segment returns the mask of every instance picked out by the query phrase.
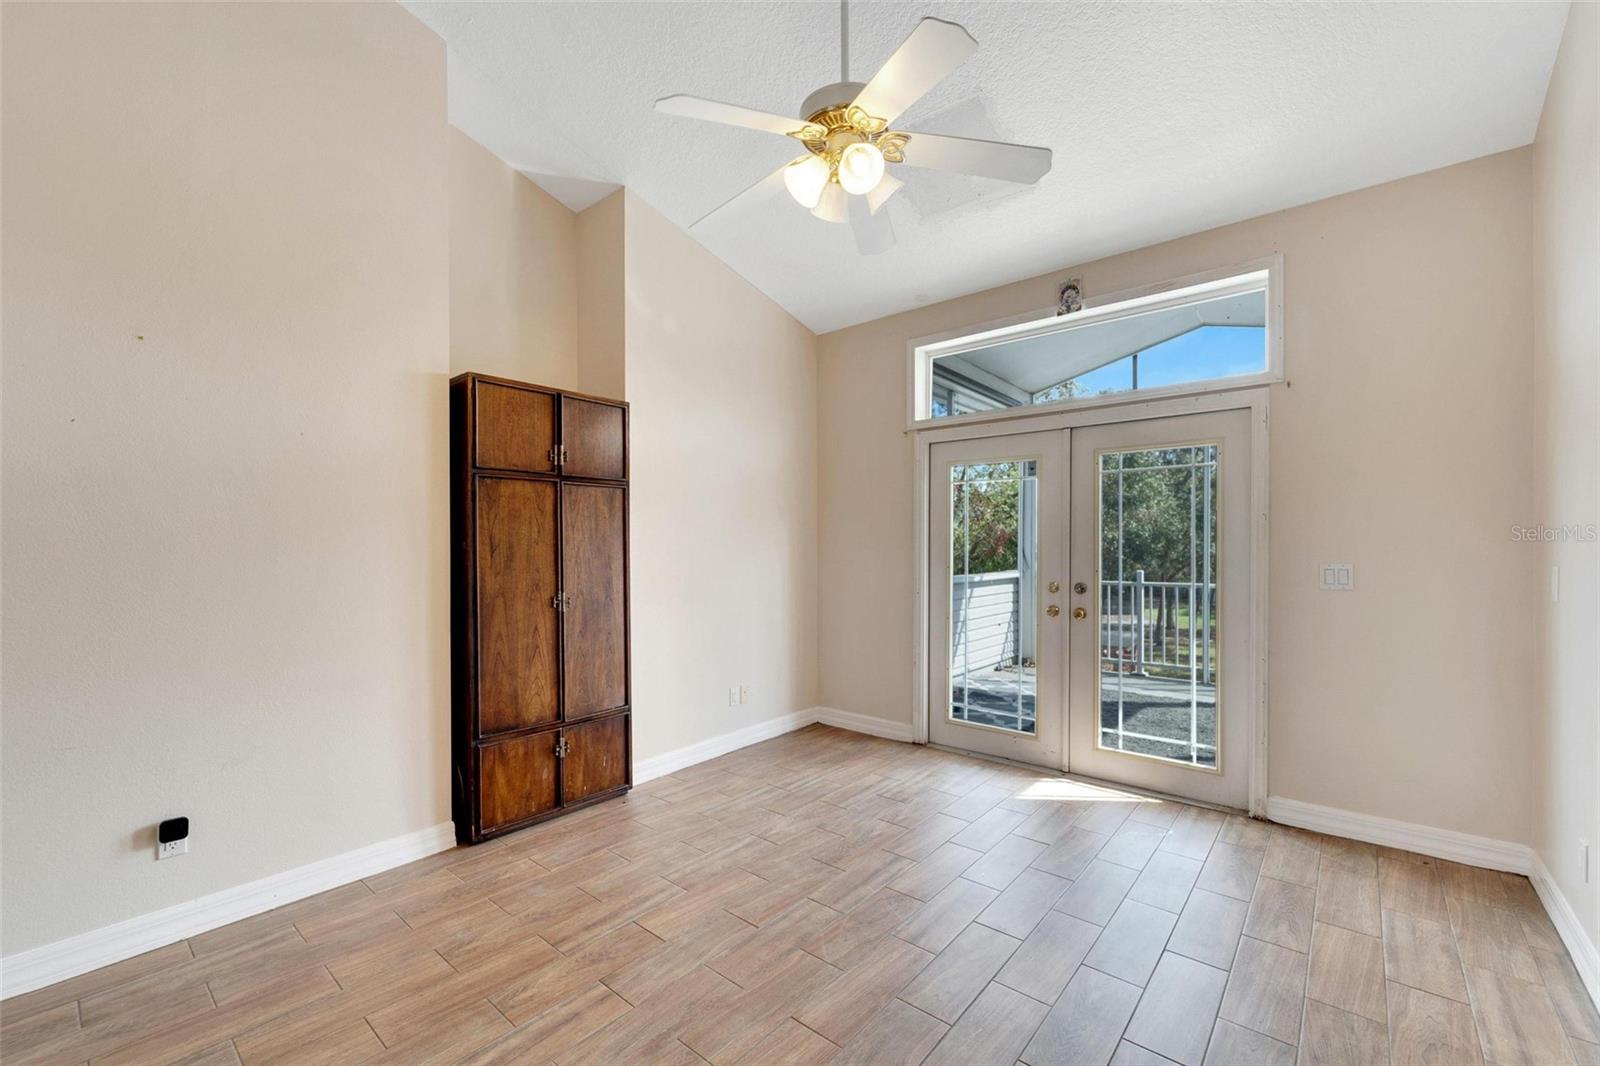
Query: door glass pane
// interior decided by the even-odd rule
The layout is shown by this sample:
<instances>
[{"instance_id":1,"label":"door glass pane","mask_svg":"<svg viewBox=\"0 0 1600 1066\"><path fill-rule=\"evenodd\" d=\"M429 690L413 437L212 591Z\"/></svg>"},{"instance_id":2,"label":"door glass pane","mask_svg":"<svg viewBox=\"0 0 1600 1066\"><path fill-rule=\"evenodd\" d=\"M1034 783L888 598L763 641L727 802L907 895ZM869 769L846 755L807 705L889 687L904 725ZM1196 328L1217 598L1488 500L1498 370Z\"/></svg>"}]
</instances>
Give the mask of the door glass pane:
<instances>
[{"instance_id":1,"label":"door glass pane","mask_svg":"<svg viewBox=\"0 0 1600 1066\"><path fill-rule=\"evenodd\" d=\"M1017 459L953 466L950 473L951 540L949 715L952 720L1032 735L1036 733L1036 672L1035 667L1038 479L1035 461Z\"/></svg>"},{"instance_id":2,"label":"door glass pane","mask_svg":"<svg viewBox=\"0 0 1600 1066\"><path fill-rule=\"evenodd\" d=\"M1097 741L1102 748L1155 757L1211 770L1217 769L1218 600L1217 595L1217 445L1200 445L1101 453L1098 464L1100 510L1099 525L1100 726Z\"/></svg>"}]
</instances>

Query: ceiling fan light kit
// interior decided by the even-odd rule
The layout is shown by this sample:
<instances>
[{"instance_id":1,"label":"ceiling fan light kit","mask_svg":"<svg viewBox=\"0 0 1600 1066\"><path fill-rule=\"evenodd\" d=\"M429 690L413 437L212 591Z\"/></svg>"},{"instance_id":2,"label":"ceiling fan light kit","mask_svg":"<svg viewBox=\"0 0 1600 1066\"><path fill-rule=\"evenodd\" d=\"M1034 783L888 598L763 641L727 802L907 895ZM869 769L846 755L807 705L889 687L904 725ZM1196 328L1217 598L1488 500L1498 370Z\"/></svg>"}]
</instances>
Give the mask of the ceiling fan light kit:
<instances>
[{"instance_id":1,"label":"ceiling fan light kit","mask_svg":"<svg viewBox=\"0 0 1600 1066\"><path fill-rule=\"evenodd\" d=\"M829 223L844 223L850 220L849 203L851 199L837 182L831 181L824 185L819 201L811 212L814 217Z\"/></svg>"},{"instance_id":2,"label":"ceiling fan light kit","mask_svg":"<svg viewBox=\"0 0 1600 1066\"><path fill-rule=\"evenodd\" d=\"M841 154L836 169L838 180L848 194L866 195L875 189L885 174L885 155L877 146L869 142L863 141L847 146Z\"/></svg>"},{"instance_id":3,"label":"ceiling fan light kit","mask_svg":"<svg viewBox=\"0 0 1600 1066\"><path fill-rule=\"evenodd\" d=\"M786 187L794 199L809 210L816 208L824 190L831 177L827 163L819 156L806 156L787 165L783 172Z\"/></svg>"},{"instance_id":4,"label":"ceiling fan light kit","mask_svg":"<svg viewBox=\"0 0 1600 1066\"><path fill-rule=\"evenodd\" d=\"M778 175L794 201L824 221L851 224L859 251L869 255L887 249L895 240L887 212L881 209L904 183L886 170L889 164L945 170L1028 184L1037 182L1051 168L1051 149L890 129L891 123L974 52L978 44L961 25L925 17L867 84L843 80L813 91L802 104L803 120L682 94L656 100L657 111L785 135L804 144L807 152L700 218L694 225L771 184ZM841 3L841 67L848 78L848 7ZM854 199L862 201L863 211L851 206Z\"/></svg>"}]
</instances>

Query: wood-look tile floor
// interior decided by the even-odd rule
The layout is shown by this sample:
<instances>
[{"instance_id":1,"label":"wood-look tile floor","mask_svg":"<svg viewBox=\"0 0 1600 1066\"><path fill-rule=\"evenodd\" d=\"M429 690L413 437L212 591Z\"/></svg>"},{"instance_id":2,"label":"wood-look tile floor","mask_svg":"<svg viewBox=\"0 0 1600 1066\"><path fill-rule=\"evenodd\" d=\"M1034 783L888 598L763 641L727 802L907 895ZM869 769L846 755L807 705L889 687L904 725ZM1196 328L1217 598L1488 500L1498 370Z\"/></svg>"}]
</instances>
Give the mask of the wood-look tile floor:
<instances>
[{"instance_id":1,"label":"wood-look tile floor","mask_svg":"<svg viewBox=\"0 0 1600 1066\"><path fill-rule=\"evenodd\" d=\"M1102 789L976 759L813 727L647 783L627 797L477 848L453 850L0 1004L0 1057L10 1066L36 1062L191 1063L1017 1063L1600 1063L1600 1021L1527 879Z\"/></svg>"}]
</instances>

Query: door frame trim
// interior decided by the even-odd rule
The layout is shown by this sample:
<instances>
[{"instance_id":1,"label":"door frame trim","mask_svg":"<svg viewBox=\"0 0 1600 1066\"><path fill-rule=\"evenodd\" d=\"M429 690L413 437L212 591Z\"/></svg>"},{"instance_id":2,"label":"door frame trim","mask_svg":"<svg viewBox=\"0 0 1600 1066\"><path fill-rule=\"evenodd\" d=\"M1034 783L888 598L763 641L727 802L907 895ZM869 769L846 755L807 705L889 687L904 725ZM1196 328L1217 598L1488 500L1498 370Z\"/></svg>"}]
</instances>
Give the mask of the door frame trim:
<instances>
[{"instance_id":1,"label":"door frame trim","mask_svg":"<svg viewBox=\"0 0 1600 1066\"><path fill-rule=\"evenodd\" d=\"M1013 418L1000 423L966 424L923 428L913 431L913 561L916 571L911 605L913 644L912 667L912 742L927 745L930 731L929 648L929 525L931 449L935 443L1234 410L1247 410L1251 417L1251 474L1250 503L1252 526L1250 569L1252 584L1251 630L1257 673L1248 707L1248 734L1251 738L1248 778L1249 812L1252 816L1265 817L1268 780L1268 581L1269 493L1268 461L1270 390L1266 385L1232 391L1163 398L1106 407L1065 410Z\"/></svg>"}]
</instances>

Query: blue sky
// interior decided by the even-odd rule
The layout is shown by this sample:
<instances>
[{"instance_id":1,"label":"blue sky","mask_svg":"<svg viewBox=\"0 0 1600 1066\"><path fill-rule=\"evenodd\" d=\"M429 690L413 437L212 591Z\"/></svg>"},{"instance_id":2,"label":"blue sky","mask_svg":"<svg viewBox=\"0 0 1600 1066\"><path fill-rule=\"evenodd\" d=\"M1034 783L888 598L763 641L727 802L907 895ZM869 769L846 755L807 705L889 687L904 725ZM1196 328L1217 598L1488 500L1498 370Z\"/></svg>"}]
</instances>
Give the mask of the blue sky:
<instances>
[{"instance_id":1,"label":"blue sky","mask_svg":"<svg viewBox=\"0 0 1600 1066\"><path fill-rule=\"evenodd\" d=\"M1258 372L1265 369L1265 332L1262 326L1203 326L1142 352L1139 359L1139 386L1145 388ZM1077 380L1087 394L1128 390L1131 386L1131 357L1079 376Z\"/></svg>"}]
</instances>

